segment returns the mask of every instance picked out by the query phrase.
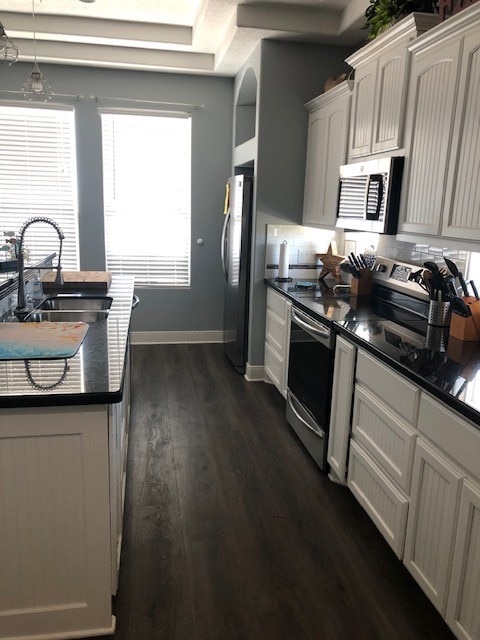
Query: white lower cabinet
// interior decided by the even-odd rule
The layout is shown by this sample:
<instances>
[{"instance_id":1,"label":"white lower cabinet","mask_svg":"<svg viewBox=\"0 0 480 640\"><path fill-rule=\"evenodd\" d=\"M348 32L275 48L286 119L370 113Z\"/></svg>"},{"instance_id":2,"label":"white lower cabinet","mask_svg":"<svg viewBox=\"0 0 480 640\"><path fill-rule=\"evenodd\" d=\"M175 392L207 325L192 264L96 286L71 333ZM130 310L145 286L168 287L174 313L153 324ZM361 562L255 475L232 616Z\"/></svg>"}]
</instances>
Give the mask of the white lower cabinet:
<instances>
[{"instance_id":1,"label":"white lower cabinet","mask_svg":"<svg viewBox=\"0 0 480 640\"><path fill-rule=\"evenodd\" d=\"M354 437L369 453L395 483L408 494L410 490L410 486L416 436L416 431L405 421L392 411L378 398L371 392L357 384L355 392L354 412L352 418L352 432Z\"/></svg>"},{"instance_id":2,"label":"white lower cabinet","mask_svg":"<svg viewBox=\"0 0 480 640\"><path fill-rule=\"evenodd\" d=\"M408 498L400 491L396 487L373 461L369 455L355 441L351 441L350 458L348 476L348 486L359 502L369 515L398 557L402 558L405 538L405 531L408 509Z\"/></svg>"},{"instance_id":3,"label":"white lower cabinet","mask_svg":"<svg viewBox=\"0 0 480 640\"><path fill-rule=\"evenodd\" d=\"M480 486L469 481L465 481L462 491L453 561L451 581L447 607L447 622L457 637L463 640L478 640L480 636Z\"/></svg>"},{"instance_id":4,"label":"white lower cabinet","mask_svg":"<svg viewBox=\"0 0 480 640\"><path fill-rule=\"evenodd\" d=\"M480 640L480 429L367 352L359 349L356 361L354 403L352 415L347 484L387 541L446 621L459 640ZM339 368L350 371L344 362L346 355L340 352ZM347 388L344 404L350 396ZM338 408L332 406L332 418Z\"/></svg>"},{"instance_id":5,"label":"white lower cabinet","mask_svg":"<svg viewBox=\"0 0 480 640\"><path fill-rule=\"evenodd\" d=\"M265 373L268 378L278 389L283 396L286 397L287 385L290 330L290 322L291 302L284 296L269 288L267 294L266 326L264 360L264 367Z\"/></svg>"},{"instance_id":6,"label":"white lower cabinet","mask_svg":"<svg viewBox=\"0 0 480 640\"><path fill-rule=\"evenodd\" d=\"M106 404L89 406L4 409L0 411L1 430L0 439L0 638L52 639L107 635L113 632L115 624L111 607L111 575L108 410Z\"/></svg>"},{"instance_id":7,"label":"white lower cabinet","mask_svg":"<svg viewBox=\"0 0 480 640\"><path fill-rule=\"evenodd\" d=\"M341 337L337 337L336 344L330 421L327 460L331 469L330 478L344 484L347 473L347 460L350 432L351 410L352 405L356 355L356 347Z\"/></svg>"},{"instance_id":8,"label":"white lower cabinet","mask_svg":"<svg viewBox=\"0 0 480 640\"><path fill-rule=\"evenodd\" d=\"M404 563L441 614L445 615L459 502L463 479L463 474L431 445L419 438L417 441L413 472L410 510L408 519Z\"/></svg>"},{"instance_id":9,"label":"white lower cabinet","mask_svg":"<svg viewBox=\"0 0 480 640\"><path fill-rule=\"evenodd\" d=\"M127 357L122 403L109 405L0 409L0 638L10 639L47 640L111 635L115 628L115 619L112 615L112 593L116 593L121 543L130 398L129 362Z\"/></svg>"}]
</instances>

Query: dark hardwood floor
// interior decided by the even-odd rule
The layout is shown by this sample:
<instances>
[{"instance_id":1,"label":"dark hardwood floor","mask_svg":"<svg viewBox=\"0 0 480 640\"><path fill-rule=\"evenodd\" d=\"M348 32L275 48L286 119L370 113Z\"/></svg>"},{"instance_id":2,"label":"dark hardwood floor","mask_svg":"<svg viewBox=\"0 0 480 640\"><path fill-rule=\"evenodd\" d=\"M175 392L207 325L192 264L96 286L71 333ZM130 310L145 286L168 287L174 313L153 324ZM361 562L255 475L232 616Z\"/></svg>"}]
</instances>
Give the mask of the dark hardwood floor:
<instances>
[{"instance_id":1,"label":"dark hardwood floor","mask_svg":"<svg viewBox=\"0 0 480 640\"><path fill-rule=\"evenodd\" d=\"M133 347L133 397L123 549L119 591L115 601L118 640L410 640L451 640L453 635L347 489L330 482L309 457L285 421L283 399L274 387L261 383L247 383L224 358L221 345L166 345Z\"/></svg>"}]
</instances>

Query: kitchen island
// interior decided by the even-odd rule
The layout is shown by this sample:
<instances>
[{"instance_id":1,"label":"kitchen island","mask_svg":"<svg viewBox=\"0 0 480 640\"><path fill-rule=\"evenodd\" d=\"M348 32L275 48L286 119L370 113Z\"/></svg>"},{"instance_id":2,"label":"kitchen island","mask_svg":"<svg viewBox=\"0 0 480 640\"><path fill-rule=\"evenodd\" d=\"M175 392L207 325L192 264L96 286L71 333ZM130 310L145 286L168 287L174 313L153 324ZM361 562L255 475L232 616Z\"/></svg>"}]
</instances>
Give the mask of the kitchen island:
<instances>
[{"instance_id":1,"label":"kitchen island","mask_svg":"<svg viewBox=\"0 0 480 640\"><path fill-rule=\"evenodd\" d=\"M129 412L129 329L133 290L133 278L114 278L109 294L113 299L108 319L91 324L81 347L75 356L66 360L2 361L0 365L0 638L44 639L79 638L113 633L115 626L110 597L116 592L120 554Z\"/></svg>"}]
</instances>

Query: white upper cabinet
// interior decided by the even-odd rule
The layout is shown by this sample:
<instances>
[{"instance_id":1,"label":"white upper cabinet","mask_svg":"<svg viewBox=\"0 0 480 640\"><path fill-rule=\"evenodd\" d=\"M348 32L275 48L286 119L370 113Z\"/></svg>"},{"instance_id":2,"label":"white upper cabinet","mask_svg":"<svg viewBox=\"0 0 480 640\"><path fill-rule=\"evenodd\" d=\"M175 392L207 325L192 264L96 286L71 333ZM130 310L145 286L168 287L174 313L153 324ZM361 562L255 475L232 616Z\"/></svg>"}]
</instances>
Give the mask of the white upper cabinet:
<instances>
[{"instance_id":1,"label":"white upper cabinet","mask_svg":"<svg viewBox=\"0 0 480 640\"><path fill-rule=\"evenodd\" d=\"M480 242L480 192L478 168L480 161L480 120L478 116L480 100L480 5L476 4L463 10L423 36L409 46L412 56L412 61L406 115L405 138L405 163L399 233L432 236Z\"/></svg>"},{"instance_id":2,"label":"white upper cabinet","mask_svg":"<svg viewBox=\"0 0 480 640\"><path fill-rule=\"evenodd\" d=\"M338 195L339 173L339 167L346 162L347 135L352 82L344 82L333 89L321 95L305 105L309 113L308 135L305 180L303 220L303 224L310 226L335 227Z\"/></svg>"},{"instance_id":3,"label":"white upper cabinet","mask_svg":"<svg viewBox=\"0 0 480 640\"><path fill-rule=\"evenodd\" d=\"M413 13L350 57L345 61L355 69L355 80L350 125L348 158L352 159L401 148L410 52L406 48L410 41L436 24L439 18L434 15Z\"/></svg>"},{"instance_id":4,"label":"white upper cabinet","mask_svg":"<svg viewBox=\"0 0 480 640\"><path fill-rule=\"evenodd\" d=\"M471 240L480 240L480 119L479 115L480 107L480 12L477 10L477 25L467 32L463 41L463 49L458 91L459 101L454 122L451 161L449 167L445 213L443 219L442 236Z\"/></svg>"}]
</instances>

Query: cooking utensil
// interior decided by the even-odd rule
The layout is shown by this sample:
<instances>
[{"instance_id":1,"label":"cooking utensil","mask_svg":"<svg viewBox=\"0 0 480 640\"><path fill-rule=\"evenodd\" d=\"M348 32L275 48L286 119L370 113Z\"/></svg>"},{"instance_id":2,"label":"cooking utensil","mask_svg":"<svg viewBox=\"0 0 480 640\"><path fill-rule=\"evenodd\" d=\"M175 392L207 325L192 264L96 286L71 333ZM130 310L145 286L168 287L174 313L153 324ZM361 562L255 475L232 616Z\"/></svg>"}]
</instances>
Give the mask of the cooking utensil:
<instances>
[{"instance_id":1,"label":"cooking utensil","mask_svg":"<svg viewBox=\"0 0 480 640\"><path fill-rule=\"evenodd\" d=\"M431 261L426 261L428 262L424 262L424 267L426 268L433 273L439 272L438 271L439 269L437 264Z\"/></svg>"},{"instance_id":2,"label":"cooking utensil","mask_svg":"<svg viewBox=\"0 0 480 640\"><path fill-rule=\"evenodd\" d=\"M472 288L472 290L477 301L478 300L480 299L478 293L478 291L473 280L470 280L469 283Z\"/></svg>"},{"instance_id":3,"label":"cooking utensil","mask_svg":"<svg viewBox=\"0 0 480 640\"><path fill-rule=\"evenodd\" d=\"M445 262L453 275L459 280L464 295L467 296L469 295L468 288L462 273L459 270L456 264L451 260L445 257L444 258Z\"/></svg>"}]
</instances>

